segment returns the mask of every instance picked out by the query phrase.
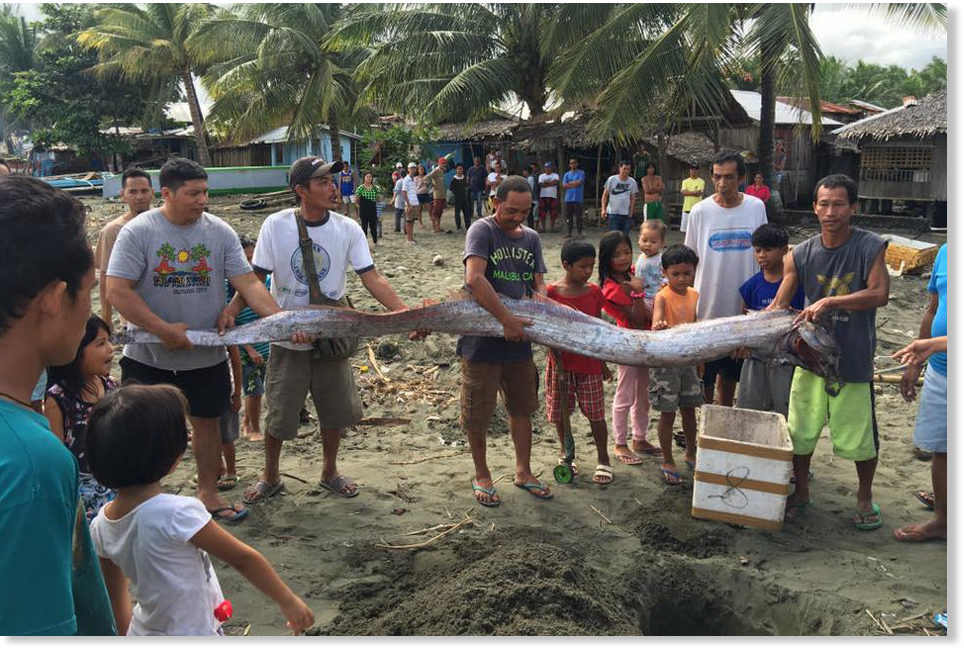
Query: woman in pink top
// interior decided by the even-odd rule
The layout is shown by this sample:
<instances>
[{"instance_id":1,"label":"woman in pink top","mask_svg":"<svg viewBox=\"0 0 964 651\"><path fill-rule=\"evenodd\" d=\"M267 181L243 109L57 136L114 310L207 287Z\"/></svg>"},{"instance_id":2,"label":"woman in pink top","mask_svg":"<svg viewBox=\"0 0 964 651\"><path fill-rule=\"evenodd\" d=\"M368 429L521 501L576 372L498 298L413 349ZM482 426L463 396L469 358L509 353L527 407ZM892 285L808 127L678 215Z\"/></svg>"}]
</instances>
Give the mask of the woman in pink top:
<instances>
[{"instance_id":1,"label":"woman in pink top","mask_svg":"<svg viewBox=\"0 0 964 651\"><path fill-rule=\"evenodd\" d=\"M769 200L771 195L770 189L763 183L763 173L757 172L754 176L754 183L745 188L745 193L758 198L766 204Z\"/></svg>"}]
</instances>

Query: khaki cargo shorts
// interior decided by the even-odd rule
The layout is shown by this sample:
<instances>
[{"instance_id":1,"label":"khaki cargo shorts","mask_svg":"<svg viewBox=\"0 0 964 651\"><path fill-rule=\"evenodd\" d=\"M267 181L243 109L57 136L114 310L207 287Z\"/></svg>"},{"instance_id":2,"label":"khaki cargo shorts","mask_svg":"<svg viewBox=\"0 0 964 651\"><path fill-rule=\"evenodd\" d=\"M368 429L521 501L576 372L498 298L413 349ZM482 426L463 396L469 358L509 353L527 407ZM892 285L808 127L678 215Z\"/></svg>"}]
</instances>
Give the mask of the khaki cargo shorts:
<instances>
[{"instance_id":1,"label":"khaki cargo shorts","mask_svg":"<svg viewBox=\"0 0 964 651\"><path fill-rule=\"evenodd\" d=\"M299 417L306 397L310 392L322 429L343 429L359 422L363 415L361 399L354 379L349 359L335 360L322 359L315 349L305 351L293 350L271 344L265 386L267 412L266 419L266 433L279 441L290 440L296 437L300 421Z\"/></svg>"},{"instance_id":2,"label":"khaki cargo shorts","mask_svg":"<svg viewBox=\"0 0 964 651\"><path fill-rule=\"evenodd\" d=\"M496 407L497 394L501 391L506 409L510 415L529 416L538 409L538 388L539 376L532 358L509 362L493 363L467 360L463 358L461 362L461 423L463 428L470 431L487 431Z\"/></svg>"}]
</instances>

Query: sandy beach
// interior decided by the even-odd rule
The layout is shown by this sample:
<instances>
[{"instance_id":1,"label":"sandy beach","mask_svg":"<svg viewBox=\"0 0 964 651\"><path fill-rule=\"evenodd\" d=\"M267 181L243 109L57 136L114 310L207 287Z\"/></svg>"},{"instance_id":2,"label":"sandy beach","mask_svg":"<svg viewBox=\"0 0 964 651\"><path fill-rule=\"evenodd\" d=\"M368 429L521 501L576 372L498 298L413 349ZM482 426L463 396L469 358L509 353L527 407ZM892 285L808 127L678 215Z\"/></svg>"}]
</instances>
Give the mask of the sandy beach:
<instances>
[{"instance_id":1,"label":"sandy beach","mask_svg":"<svg viewBox=\"0 0 964 651\"><path fill-rule=\"evenodd\" d=\"M352 361L365 406L365 422L345 435L339 456L339 470L359 482L361 494L351 499L337 498L319 487L321 445L316 422L302 427L299 438L285 445L282 460L286 491L251 510L251 515L230 531L262 552L317 614L315 633L338 635L861 635L924 634L918 615L947 610L947 544L895 542L891 529L928 516L913 491L930 488L930 463L915 459L911 439L917 404L904 403L895 384L876 387L881 448L874 493L885 524L876 531L858 531L851 522L857 484L853 464L834 457L825 435L813 458L812 504L804 516L774 533L691 519L692 473L683 466L684 486L664 485L656 457L632 467L616 463L614 483L602 490L590 481L595 455L586 420L577 412L572 422L581 474L572 484L560 485L551 480L559 443L542 407L533 418L533 470L552 485L554 500L540 501L512 486L513 454L504 410L500 406L489 433L488 457L503 503L497 510L477 506L470 488L473 467L459 423L459 365L453 336L435 334L419 343L398 335L364 341ZM452 210L445 211L442 234L416 226L417 246L406 246L403 235L392 232L392 215L383 215L384 237L372 252L377 265L406 302L444 298L461 285L463 232L455 232ZM893 279L890 304L878 311L878 355L886 355L914 339L926 301L926 277L909 275ZM234 603L234 616L225 628L230 635L285 635L282 613L230 567L213 558L225 596ZM230 222L239 233L255 237L267 211L241 211L237 204L245 197L213 197L208 210ZM240 503L243 488L256 478L263 460L262 444L240 440L237 447L240 484L226 496ZM122 204L87 198L91 243L104 223L123 212ZM562 276L559 252L564 237L557 231L543 236L549 283ZM193 495L194 459L186 458L166 483L168 491ZM381 309L351 273L348 291L358 310ZM424 542L460 524L430 544L417 549L385 549ZM544 371L545 349L536 347L536 364ZM596 244L603 230L590 227L586 237ZM809 234L796 227L793 243ZM667 243L681 242L681 234L673 231ZM932 233L919 238L943 242ZM879 367L894 366L881 356ZM608 384L607 406L615 387ZM648 438L655 441L655 419Z\"/></svg>"}]
</instances>

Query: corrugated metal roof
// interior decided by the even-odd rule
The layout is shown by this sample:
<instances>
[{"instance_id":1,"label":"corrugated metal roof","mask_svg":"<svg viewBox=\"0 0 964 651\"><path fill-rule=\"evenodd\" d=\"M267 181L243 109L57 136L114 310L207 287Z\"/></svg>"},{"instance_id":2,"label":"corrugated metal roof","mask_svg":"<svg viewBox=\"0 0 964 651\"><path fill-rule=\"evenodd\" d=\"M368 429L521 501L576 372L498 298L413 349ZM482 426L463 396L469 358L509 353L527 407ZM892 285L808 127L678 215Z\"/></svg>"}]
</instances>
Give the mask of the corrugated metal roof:
<instances>
[{"instance_id":1,"label":"corrugated metal roof","mask_svg":"<svg viewBox=\"0 0 964 651\"><path fill-rule=\"evenodd\" d=\"M807 111L803 111L793 106L777 101L776 105L775 124L784 125L812 124L811 114ZM731 90L732 95L743 108L749 117L758 122L760 121L762 98L759 92L749 91ZM841 126L841 122L822 116L821 124L827 126Z\"/></svg>"},{"instance_id":2,"label":"corrugated metal roof","mask_svg":"<svg viewBox=\"0 0 964 651\"><path fill-rule=\"evenodd\" d=\"M268 144L288 142L288 126L282 126L271 130L247 142L247 144L264 143ZM357 140L361 139L360 135L353 132L342 130L341 135ZM325 131L329 130L328 124L320 124L316 127Z\"/></svg>"}]
</instances>

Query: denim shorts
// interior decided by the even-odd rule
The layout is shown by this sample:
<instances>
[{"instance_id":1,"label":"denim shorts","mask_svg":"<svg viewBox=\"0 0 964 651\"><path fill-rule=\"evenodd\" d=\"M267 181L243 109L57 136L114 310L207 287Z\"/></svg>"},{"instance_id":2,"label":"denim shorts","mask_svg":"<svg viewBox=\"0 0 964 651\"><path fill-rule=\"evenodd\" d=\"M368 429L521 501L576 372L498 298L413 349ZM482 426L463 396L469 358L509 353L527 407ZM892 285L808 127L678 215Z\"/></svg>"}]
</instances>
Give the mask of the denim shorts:
<instances>
[{"instance_id":1,"label":"denim shorts","mask_svg":"<svg viewBox=\"0 0 964 651\"><path fill-rule=\"evenodd\" d=\"M242 387L244 396L262 396L265 392L264 384L267 362L263 361L259 366L254 364L249 361L242 362Z\"/></svg>"},{"instance_id":2,"label":"denim shorts","mask_svg":"<svg viewBox=\"0 0 964 651\"><path fill-rule=\"evenodd\" d=\"M926 451L946 454L947 450L947 377L939 373L929 365L925 373L915 425L914 442L916 446Z\"/></svg>"}]
</instances>

